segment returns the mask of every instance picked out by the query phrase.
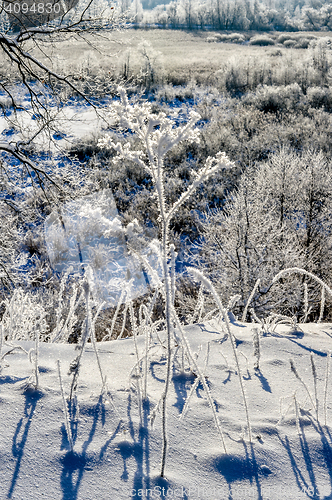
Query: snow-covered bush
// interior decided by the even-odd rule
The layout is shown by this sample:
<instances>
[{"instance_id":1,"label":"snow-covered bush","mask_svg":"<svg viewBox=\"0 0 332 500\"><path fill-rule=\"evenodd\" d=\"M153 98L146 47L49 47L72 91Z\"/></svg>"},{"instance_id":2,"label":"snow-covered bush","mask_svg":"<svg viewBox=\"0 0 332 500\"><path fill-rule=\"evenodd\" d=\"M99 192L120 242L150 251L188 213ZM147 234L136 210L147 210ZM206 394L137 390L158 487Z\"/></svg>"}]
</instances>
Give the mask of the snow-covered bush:
<instances>
[{"instance_id":1,"label":"snow-covered bush","mask_svg":"<svg viewBox=\"0 0 332 500\"><path fill-rule=\"evenodd\" d=\"M238 43L242 43L245 41L245 37L243 34L239 33L223 34L218 34L218 33L213 37L210 38L215 38L215 41L220 42ZM208 42L210 37L208 37L207 40Z\"/></svg>"},{"instance_id":2,"label":"snow-covered bush","mask_svg":"<svg viewBox=\"0 0 332 500\"><path fill-rule=\"evenodd\" d=\"M258 109L267 113L269 112L276 113L288 112L294 110L302 105L303 97L303 93L301 87L296 83L285 86L268 86L270 85L259 86L256 90L254 94L249 94L244 97L244 102L254 104Z\"/></svg>"},{"instance_id":3,"label":"snow-covered bush","mask_svg":"<svg viewBox=\"0 0 332 500\"><path fill-rule=\"evenodd\" d=\"M275 45L275 41L271 38L266 36L256 36L252 38L251 38L249 42L251 46L252 45L265 46Z\"/></svg>"},{"instance_id":4,"label":"snow-covered bush","mask_svg":"<svg viewBox=\"0 0 332 500\"><path fill-rule=\"evenodd\" d=\"M327 111L330 111L332 108L332 93L330 88L318 87L309 87L307 90L306 97L310 105L314 108L323 108Z\"/></svg>"},{"instance_id":5,"label":"snow-covered bush","mask_svg":"<svg viewBox=\"0 0 332 500\"><path fill-rule=\"evenodd\" d=\"M140 79L145 88L149 89L153 85L162 82L163 76L163 71L162 54L154 49L148 41L144 41L138 45L138 51L142 62L141 63L139 79Z\"/></svg>"}]
</instances>

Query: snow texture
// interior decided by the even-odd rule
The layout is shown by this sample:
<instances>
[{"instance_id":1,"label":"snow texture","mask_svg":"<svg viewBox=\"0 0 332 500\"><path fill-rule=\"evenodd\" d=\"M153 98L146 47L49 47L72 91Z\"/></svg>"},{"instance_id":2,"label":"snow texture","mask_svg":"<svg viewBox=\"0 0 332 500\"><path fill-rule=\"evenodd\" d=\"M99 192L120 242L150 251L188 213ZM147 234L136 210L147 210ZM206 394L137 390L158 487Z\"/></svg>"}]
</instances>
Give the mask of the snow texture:
<instances>
[{"instance_id":1,"label":"snow texture","mask_svg":"<svg viewBox=\"0 0 332 500\"><path fill-rule=\"evenodd\" d=\"M186 336L208 383L225 437L227 455L223 451L202 385L198 385L191 398L185 417L179 418L196 377L182 358L181 348L177 352L174 360L168 407L169 447L165 480L158 478L161 456L161 420L158 413L152 428L148 417L159 400L164 387L166 369L165 348L153 336L149 360L147 388L148 399L140 406L137 390L136 353L134 340L130 338L97 344L103 371L107 376L107 392L101 396L102 385L92 344L88 343L84 352L77 390L78 414L73 411L73 402L68 408L74 451L70 452L56 361L60 361L64 394L68 398L71 380L67 370L76 353L74 345L41 343L39 355L39 390L26 389L26 384L34 368L25 352L17 349L1 359L0 449L1 499L26 500L41 498L57 500L164 498L221 500L280 499L332 499L332 394L327 383L326 427L324 402L327 364L332 334L332 326L328 324L305 324L297 331L281 324L273 333L260 334L260 368L255 367L252 325L234 321L230 326L237 340L237 348L252 427L252 443L247 442L246 418L230 340L216 319L206 323L186 326ZM145 336L137 336L138 356L144 355ZM26 351L34 347L34 342L18 342ZM291 359L307 390L291 369ZM318 409L318 420L308 390ZM2 352L6 353L11 347L5 343ZM205 363L209 343L209 359ZM312 371L311 354L315 367Z\"/></svg>"}]
</instances>

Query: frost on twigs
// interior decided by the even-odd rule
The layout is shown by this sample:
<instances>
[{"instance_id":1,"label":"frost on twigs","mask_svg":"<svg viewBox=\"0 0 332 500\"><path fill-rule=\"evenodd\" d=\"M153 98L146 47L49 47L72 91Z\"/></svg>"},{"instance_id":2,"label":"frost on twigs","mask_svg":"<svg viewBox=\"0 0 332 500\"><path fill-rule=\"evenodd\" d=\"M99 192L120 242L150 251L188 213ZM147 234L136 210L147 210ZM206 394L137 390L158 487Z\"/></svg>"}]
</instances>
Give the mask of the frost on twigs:
<instances>
[{"instance_id":1,"label":"frost on twigs","mask_svg":"<svg viewBox=\"0 0 332 500\"><path fill-rule=\"evenodd\" d=\"M254 351L254 355L255 359L254 368L255 370L259 371L260 367L260 354L261 356L260 347L260 342L259 329L257 328L252 328L253 341Z\"/></svg>"},{"instance_id":2,"label":"frost on twigs","mask_svg":"<svg viewBox=\"0 0 332 500\"><path fill-rule=\"evenodd\" d=\"M113 105L110 111L113 122L124 131L129 130L139 138L144 146L144 150L133 150L129 143L122 144L114 142L111 135L107 135L98 142L100 148L112 149L118 153L115 162L125 159L135 162L151 175L155 187L163 194L163 158L169 151L182 141L194 142L199 143L200 129L194 126L200 118L199 114L194 111L190 112L188 122L182 125L175 126L177 115L170 119L163 111L155 115L152 111L152 105L146 102L134 103L129 103L125 90L121 87L119 91L121 100ZM227 157L225 153L220 152L213 158L209 157L202 168L198 172L193 174L193 181L189 187L176 202L166 215L169 222L176 211L191 195L200 184L221 168L228 168L234 165Z\"/></svg>"}]
</instances>

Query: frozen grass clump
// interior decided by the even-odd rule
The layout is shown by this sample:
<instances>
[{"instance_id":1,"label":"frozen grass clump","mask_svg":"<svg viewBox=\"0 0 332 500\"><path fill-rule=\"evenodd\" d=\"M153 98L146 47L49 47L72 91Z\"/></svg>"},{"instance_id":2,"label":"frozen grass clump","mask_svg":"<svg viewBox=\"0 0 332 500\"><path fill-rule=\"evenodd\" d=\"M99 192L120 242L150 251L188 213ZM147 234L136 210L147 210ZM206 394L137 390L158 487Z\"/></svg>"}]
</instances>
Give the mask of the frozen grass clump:
<instances>
[{"instance_id":1,"label":"frozen grass clump","mask_svg":"<svg viewBox=\"0 0 332 500\"><path fill-rule=\"evenodd\" d=\"M48 330L47 317L47 313L42 305L34 295L19 288L15 289L11 298L4 301L5 310L1 320L3 336L4 340L8 341L23 340L29 340L34 339L37 330L42 340L46 338Z\"/></svg>"},{"instance_id":2,"label":"frozen grass clump","mask_svg":"<svg viewBox=\"0 0 332 500\"><path fill-rule=\"evenodd\" d=\"M214 36L210 37L212 36L208 37L207 36L206 41L209 43L214 43L219 41L217 37L216 36L212 37Z\"/></svg>"},{"instance_id":3,"label":"frozen grass clump","mask_svg":"<svg viewBox=\"0 0 332 500\"><path fill-rule=\"evenodd\" d=\"M209 38L213 38L213 41L231 43L244 43L246 39L244 35L240 33L232 33L230 34L215 34L214 37L209 37L208 36L207 41L209 41Z\"/></svg>"},{"instance_id":4,"label":"frozen grass clump","mask_svg":"<svg viewBox=\"0 0 332 500\"><path fill-rule=\"evenodd\" d=\"M297 42L295 40L289 39L287 40L283 43L284 47L290 48L294 48L295 47Z\"/></svg>"}]
</instances>

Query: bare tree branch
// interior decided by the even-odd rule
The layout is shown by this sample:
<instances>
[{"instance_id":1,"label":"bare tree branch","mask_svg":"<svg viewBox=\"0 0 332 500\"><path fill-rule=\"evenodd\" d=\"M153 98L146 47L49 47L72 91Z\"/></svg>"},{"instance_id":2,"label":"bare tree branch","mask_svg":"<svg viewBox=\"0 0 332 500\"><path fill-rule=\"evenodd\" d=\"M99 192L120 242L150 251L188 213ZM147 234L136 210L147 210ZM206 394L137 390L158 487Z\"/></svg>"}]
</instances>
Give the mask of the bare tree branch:
<instances>
[{"instance_id":1,"label":"bare tree branch","mask_svg":"<svg viewBox=\"0 0 332 500\"><path fill-rule=\"evenodd\" d=\"M83 38L89 33L96 33L104 21L102 16L93 17L89 16L89 9L96 0L89 0L78 15L71 16L72 7L78 2L65 0L60 3L69 6L68 10L62 9L62 14L56 22L52 19L42 25L38 25L38 18L36 18L36 26L29 25L31 18L26 20L29 16L16 16L20 29L18 33L12 32L0 33L0 50L17 74L17 82L12 82L4 79L0 80L0 88L8 98L11 110L17 116L17 111L25 111L40 124L37 130L26 140L18 140L15 146L12 142L0 141L0 151L12 156L34 172L38 180L45 179L57 185L30 157L27 148L42 131L50 134L51 126L54 121L54 116L51 116L48 101L51 96L55 97L58 84L65 86L94 109L99 118L105 119L99 114L97 107L81 88L74 81L74 75L61 74L52 68L52 59L43 48L43 44L50 43L56 45L55 37L61 35L73 35ZM22 104L15 90L15 84L20 82L26 90L29 102L28 106ZM112 8L113 14L109 21L113 23L113 29L120 27L122 20L116 17ZM33 54L33 47L37 48L49 62L49 65ZM5 119L9 121L6 107L0 100L0 111ZM0 3L0 8L4 9L6 4L15 4L16 0L5 0ZM27 46L28 42L32 44L32 48ZM91 46L91 41L84 40Z\"/></svg>"}]
</instances>

